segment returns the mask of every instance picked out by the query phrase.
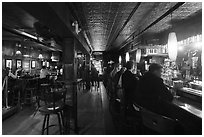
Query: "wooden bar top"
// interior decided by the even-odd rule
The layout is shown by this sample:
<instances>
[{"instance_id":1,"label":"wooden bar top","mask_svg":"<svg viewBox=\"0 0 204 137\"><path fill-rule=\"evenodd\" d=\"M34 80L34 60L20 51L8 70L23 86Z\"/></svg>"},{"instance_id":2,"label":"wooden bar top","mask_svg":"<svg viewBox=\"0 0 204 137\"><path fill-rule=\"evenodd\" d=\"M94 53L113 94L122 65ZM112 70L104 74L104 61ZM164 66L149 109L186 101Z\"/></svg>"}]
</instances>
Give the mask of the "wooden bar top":
<instances>
[{"instance_id":1,"label":"wooden bar top","mask_svg":"<svg viewBox=\"0 0 204 137\"><path fill-rule=\"evenodd\" d=\"M185 110L194 115L202 119L202 110L195 107L189 104L183 102L178 99L174 98L172 102L172 103L180 108Z\"/></svg>"}]
</instances>

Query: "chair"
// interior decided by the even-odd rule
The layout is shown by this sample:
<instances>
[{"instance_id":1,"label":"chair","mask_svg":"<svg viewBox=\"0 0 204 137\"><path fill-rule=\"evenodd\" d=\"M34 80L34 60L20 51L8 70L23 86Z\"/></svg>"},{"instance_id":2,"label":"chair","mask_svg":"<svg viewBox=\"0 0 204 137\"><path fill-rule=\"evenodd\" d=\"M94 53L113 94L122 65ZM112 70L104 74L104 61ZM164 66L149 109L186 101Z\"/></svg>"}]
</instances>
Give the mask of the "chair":
<instances>
[{"instance_id":1,"label":"chair","mask_svg":"<svg viewBox=\"0 0 204 137\"><path fill-rule=\"evenodd\" d=\"M57 115L58 119L58 123L60 134L63 134L64 122L64 116L63 112L65 104L66 94L66 89L62 88L58 89L59 88L54 89L50 88L47 86L45 87L48 89L41 91L43 92L39 98L41 100L44 102L44 105L39 107L39 112L44 115L44 119L42 129L42 135L43 135L45 130L47 130L47 136L49 133L49 127L53 126L57 126L55 125L49 125L49 121L50 115Z\"/></svg>"},{"instance_id":2,"label":"chair","mask_svg":"<svg viewBox=\"0 0 204 137\"><path fill-rule=\"evenodd\" d=\"M142 117L143 125L149 129L153 130L154 131L159 134L165 134L163 135L170 134L175 134L175 131L177 120L172 119L155 113L150 111L143 108L142 107L141 112Z\"/></svg>"}]
</instances>

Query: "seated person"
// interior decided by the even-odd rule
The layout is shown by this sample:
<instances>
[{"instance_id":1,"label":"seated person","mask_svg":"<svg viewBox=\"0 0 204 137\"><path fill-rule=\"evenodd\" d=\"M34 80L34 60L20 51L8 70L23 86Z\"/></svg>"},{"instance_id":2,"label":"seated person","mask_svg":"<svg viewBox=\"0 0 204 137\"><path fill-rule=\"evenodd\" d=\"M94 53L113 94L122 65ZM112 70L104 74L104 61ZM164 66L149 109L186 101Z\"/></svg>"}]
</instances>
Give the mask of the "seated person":
<instances>
[{"instance_id":1,"label":"seated person","mask_svg":"<svg viewBox=\"0 0 204 137\"><path fill-rule=\"evenodd\" d=\"M163 79L161 78L162 66L158 64L154 63L149 66L149 71L144 74L139 81L139 86L138 91L136 96L135 94L136 99L135 100L138 104L147 109L154 112L158 113L162 113L162 106L165 105L165 102L171 102L173 99L173 97L171 93L166 87L163 82Z\"/></svg>"},{"instance_id":2,"label":"seated person","mask_svg":"<svg viewBox=\"0 0 204 137\"><path fill-rule=\"evenodd\" d=\"M15 73L15 76L18 77L19 76L20 77L22 75L23 71L24 70L20 67L18 67Z\"/></svg>"},{"instance_id":3,"label":"seated person","mask_svg":"<svg viewBox=\"0 0 204 137\"><path fill-rule=\"evenodd\" d=\"M47 67L43 66L42 65L42 69L40 71L40 79L46 78L48 74L49 75L50 75L50 71L45 68Z\"/></svg>"},{"instance_id":4,"label":"seated person","mask_svg":"<svg viewBox=\"0 0 204 137\"><path fill-rule=\"evenodd\" d=\"M133 67L133 63L132 61L128 61L126 65L126 69L127 69L122 75L122 87L124 90L124 98L125 108L128 108L132 106L133 102L132 103L133 99L134 98L132 98L136 89L137 85L137 79L133 73L131 71Z\"/></svg>"}]
</instances>

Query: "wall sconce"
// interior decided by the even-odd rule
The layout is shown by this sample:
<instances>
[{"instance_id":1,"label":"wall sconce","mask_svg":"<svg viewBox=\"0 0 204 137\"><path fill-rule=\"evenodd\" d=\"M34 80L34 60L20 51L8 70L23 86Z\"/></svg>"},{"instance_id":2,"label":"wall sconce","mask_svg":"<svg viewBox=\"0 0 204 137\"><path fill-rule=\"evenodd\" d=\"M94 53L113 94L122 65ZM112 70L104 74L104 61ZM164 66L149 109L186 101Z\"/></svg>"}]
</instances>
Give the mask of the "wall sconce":
<instances>
[{"instance_id":1,"label":"wall sconce","mask_svg":"<svg viewBox=\"0 0 204 137\"><path fill-rule=\"evenodd\" d=\"M22 46L21 45L20 43L16 43L17 48L16 55L21 55L22 54L20 50L18 49Z\"/></svg>"},{"instance_id":2,"label":"wall sconce","mask_svg":"<svg viewBox=\"0 0 204 137\"><path fill-rule=\"evenodd\" d=\"M77 21L74 21L72 24L72 26L76 27L75 28L75 32L78 34L81 30L81 27L80 29Z\"/></svg>"},{"instance_id":3,"label":"wall sconce","mask_svg":"<svg viewBox=\"0 0 204 137\"><path fill-rule=\"evenodd\" d=\"M38 57L39 59L43 59L43 57L41 53L40 53Z\"/></svg>"}]
</instances>

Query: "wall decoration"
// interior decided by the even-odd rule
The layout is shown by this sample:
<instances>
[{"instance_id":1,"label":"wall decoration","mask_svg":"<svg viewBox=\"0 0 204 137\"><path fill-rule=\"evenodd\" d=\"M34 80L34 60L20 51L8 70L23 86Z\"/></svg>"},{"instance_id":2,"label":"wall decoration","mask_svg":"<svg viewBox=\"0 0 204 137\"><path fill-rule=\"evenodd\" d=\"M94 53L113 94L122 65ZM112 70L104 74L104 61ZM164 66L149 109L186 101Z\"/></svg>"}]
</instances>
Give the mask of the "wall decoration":
<instances>
[{"instance_id":1,"label":"wall decoration","mask_svg":"<svg viewBox=\"0 0 204 137\"><path fill-rule=\"evenodd\" d=\"M22 67L22 61L17 59L16 62L16 68Z\"/></svg>"},{"instance_id":2,"label":"wall decoration","mask_svg":"<svg viewBox=\"0 0 204 137\"><path fill-rule=\"evenodd\" d=\"M12 66L12 60L10 59L6 59L6 67L10 68L11 70Z\"/></svg>"},{"instance_id":3,"label":"wall decoration","mask_svg":"<svg viewBox=\"0 0 204 137\"><path fill-rule=\"evenodd\" d=\"M32 60L34 61L31 61L31 68L35 68L36 66L36 61Z\"/></svg>"}]
</instances>

